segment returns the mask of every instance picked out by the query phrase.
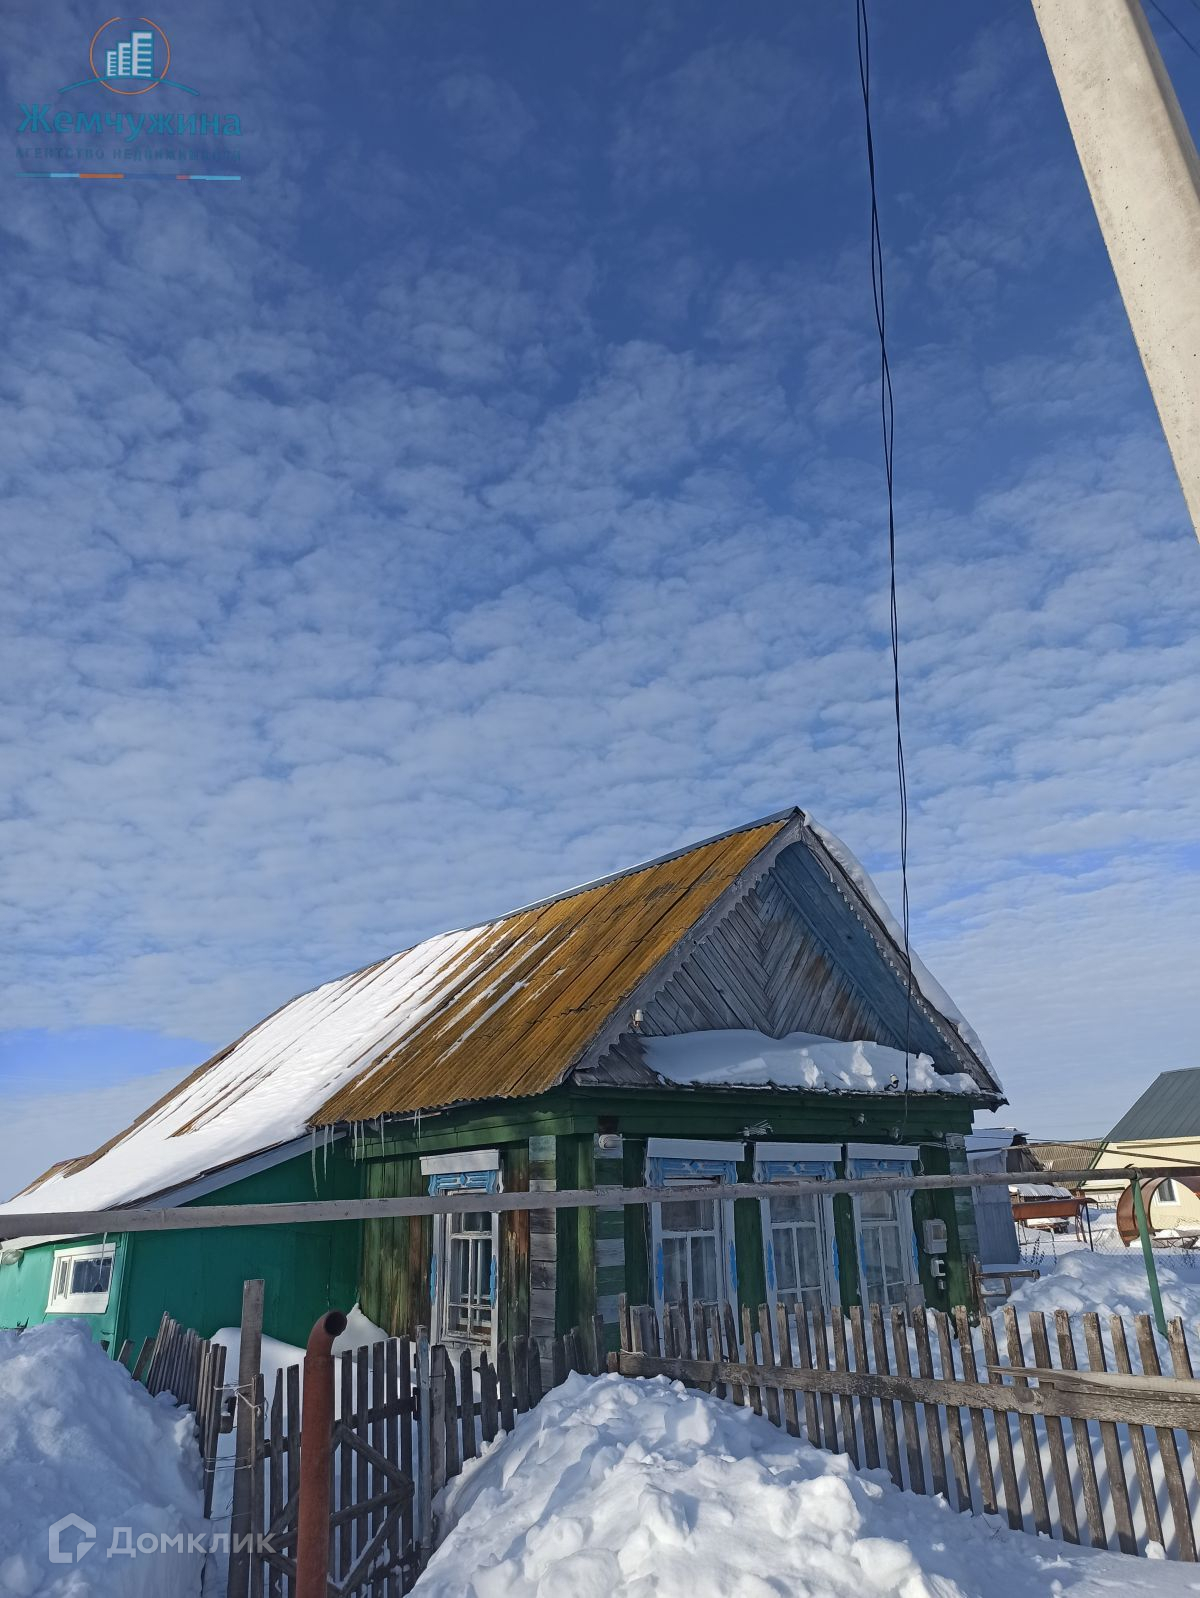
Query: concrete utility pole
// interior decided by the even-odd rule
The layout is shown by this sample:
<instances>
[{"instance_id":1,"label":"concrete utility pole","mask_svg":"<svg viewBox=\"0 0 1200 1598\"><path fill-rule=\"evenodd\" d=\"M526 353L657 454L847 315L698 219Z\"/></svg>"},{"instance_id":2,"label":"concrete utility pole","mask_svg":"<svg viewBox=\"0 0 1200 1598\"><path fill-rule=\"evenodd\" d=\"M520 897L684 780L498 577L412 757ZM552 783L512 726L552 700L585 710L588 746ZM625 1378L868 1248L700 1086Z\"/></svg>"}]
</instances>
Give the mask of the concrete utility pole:
<instances>
[{"instance_id":1,"label":"concrete utility pole","mask_svg":"<svg viewBox=\"0 0 1200 1598\"><path fill-rule=\"evenodd\" d=\"M1098 219L1195 530L1200 538L1200 159L1139 0L1031 0Z\"/></svg>"}]
</instances>

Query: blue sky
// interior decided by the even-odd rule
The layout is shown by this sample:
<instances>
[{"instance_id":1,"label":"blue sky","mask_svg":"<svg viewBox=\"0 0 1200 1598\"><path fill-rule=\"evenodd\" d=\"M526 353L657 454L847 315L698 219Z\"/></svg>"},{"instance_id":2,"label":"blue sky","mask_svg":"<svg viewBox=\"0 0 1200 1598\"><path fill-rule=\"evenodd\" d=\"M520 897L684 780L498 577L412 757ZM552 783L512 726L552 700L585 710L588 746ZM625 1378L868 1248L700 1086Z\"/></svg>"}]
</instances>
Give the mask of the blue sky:
<instances>
[{"instance_id":1,"label":"blue sky","mask_svg":"<svg viewBox=\"0 0 1200 1598\"><path fill-rule=\"evenodd\" d=\"M897 823L887 642L885 542L863 151L852 7L626 3L334 6L218 3L159 14L196 105L241 116L241 184L35 183L10 175L0 213L3 731L5 758L0 1157L9 1187L109 1134L179 1073L299 990L412 942L796 801L842 835L895 900ZM1104 1132L1156 1070L1199 1063L1194 947L1200 831L1200 562L1028 5L928 4L873 7L876 128L890 299L915 945L983 1035L1013 1099L1007 1119L1045 1136ZM76 75L100 12L19 0L5 20L8 102L48 101ZM1200 108L1200 65L1167 33L1163 50L1193 126Z\"/></svg>"}]
</instances>

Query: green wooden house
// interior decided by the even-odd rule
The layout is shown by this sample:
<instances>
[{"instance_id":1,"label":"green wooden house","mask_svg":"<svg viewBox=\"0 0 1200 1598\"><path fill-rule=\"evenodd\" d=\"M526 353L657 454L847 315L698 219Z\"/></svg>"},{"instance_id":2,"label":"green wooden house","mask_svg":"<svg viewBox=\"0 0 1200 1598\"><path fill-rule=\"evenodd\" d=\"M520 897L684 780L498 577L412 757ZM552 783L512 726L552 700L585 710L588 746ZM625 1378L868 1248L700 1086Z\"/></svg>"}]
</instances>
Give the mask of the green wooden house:
<instances>
[{"instance_id":1,"label":"green wooden house","mask_svg":"<svg viewBox=\"0 0 1200 1598\"><path fill-rule=\"evenodd\" d=\"M975 1111L1004 1102L981 1043L920 965L910 988L894 924L871 882L841 843L794 809L465 930L444 934L293 1000L198 1069L95 1154L55 1166L0 1213L0 1325L18 1325L60 1314L85 1315L107 1345L150 1334L164 1310L204 1334L236 1322L243 1278L266 1278L266 1331L298 1344L319 1312L358 1301L369 1317L394 1333L425 1325L452 1347L487 1347L522 1332L544 1340L599 1311L614 1334L616 1296L839 1304L964 1303L977 1234L968 1192L672 1202L671 1187L751 1179L966 1170L964 1143ZM20 1213L117 1206L621 1186L661 1187L663 1201L644 1206L39 1240L21 1237Z\"/></svg>"}]
</instances>

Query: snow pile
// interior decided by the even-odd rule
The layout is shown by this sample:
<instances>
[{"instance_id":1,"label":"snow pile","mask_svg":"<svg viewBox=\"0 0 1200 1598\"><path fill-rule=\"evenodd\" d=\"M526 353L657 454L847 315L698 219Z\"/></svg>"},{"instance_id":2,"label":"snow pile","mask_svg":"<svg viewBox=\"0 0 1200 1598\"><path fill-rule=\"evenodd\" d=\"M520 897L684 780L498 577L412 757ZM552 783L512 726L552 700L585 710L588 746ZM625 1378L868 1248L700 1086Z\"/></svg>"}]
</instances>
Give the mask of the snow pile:
<instances>
[{"instance_id":1,"label":"snow pile","mask_svg":"<svg viewBox=\"0 0 1200 1598\"><path fill-rule=\"evenodd\" d=\"M1050 1312L1061 1307L1074 1316L1096 1310L1103 1319L1114 1314L1129 1318L1138 1313L1154 1313L1140 1246L1118 1253L1092 1253L1084 1246L1062 1251L1056 1261L1040 1261L1041 1276L1016 1288L1009 1301L1022 1315L1034 1310ZM1155 1261L1166 1318L1181 1317L1189 1328L1200 1322L1200 1260L1193 1264L1186 1255L1176 1256L1178 1263L1156 1250Z\"/></svg>"},{"instance_id":2,"label":"snow pile","mask_svg":"<svg viewBox=\"0 0 1200 1598\"><path fill-rule=\"evenodd\" d=\"M777 1040L750 1029L729 1029L666 1037L646 1037L641 1042L646 1065L667 1081L685 1085L716 1085L752 1088L797 1088L836 1092L903 1092L905 1083L905 1052L871 1041L842 1041L808 1033L794 1033ZM908 1057L908 1089L912 1091L979 1095L980 1087L967 1073L939 1075L927 1054L915 1054Z\"/></svg>"},{"instance_id":3,"label":"snow pile","mask_svg":"<svg viewBox=\"0 0 1200 1598\"><path fill-rule=\"evenodd\" d=\"M747 1598L1097 1598L1102 1595L1194 1593L1195 1569L1054 1545L951 1510L942 1502L900 1493L881 1472L856 1473L845 1458L812 1449L746 1410L666 1382L572 1376L449 1489L445 1518L451 1528L416 1588L421 1598Z\"/></svg>"},{"instance_id":4,"label":"snow pile","mask_svg":"<svg viewBox=\"0 0 1200 1598\"><path fill-rule=\"evenodd\" d=\"M203 1533L199 1456L193 1440L193 1417L168 1398L153 1399L93 1341L81 1323L60 1320L20 1332L0 1330L0 1593L7 1598L187 1598L199 1594L204 1553L186 1553L187 1535ZM108 1556L117 1527L130 1528L122 1543L136 1548L138 1538L181 1537L182 1548ZM51 1561L50 1533L54 1523L71 1514L88 1525L63 1528L58 1550L69 1562Z\"/></svg>"}]
</instances>

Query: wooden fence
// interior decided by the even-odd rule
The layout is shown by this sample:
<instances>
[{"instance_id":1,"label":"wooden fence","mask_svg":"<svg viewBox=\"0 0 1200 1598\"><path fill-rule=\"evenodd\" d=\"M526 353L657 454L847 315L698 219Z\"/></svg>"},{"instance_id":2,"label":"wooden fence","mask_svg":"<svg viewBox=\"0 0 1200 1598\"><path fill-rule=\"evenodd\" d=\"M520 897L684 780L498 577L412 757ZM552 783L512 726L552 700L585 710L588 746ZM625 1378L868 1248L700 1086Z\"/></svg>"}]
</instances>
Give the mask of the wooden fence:
<instances>
[{"instance_id":1,"label":"wooden fence","mask_svg":"<svg viewBox=\"0 0 1200 1598\"><path fill-rule=\"evenodd\" d=\"M856 1466L887 1469L897 1487L942 1495L960 1511L1005 1515L1010 1526L1078 1542L1140 1554L1153 1542L1186 1562L1198 1557L1194 1517L1200 1498L1200 1394L1182 1321L1170 1322L1168 1342L1173 1377L1164 1378L1151 1317L1135 1315L1132 1341L1122 1317L1078 1316L1087 1366L1081 1369L1072 1318L1064 1311L1024 1315L1025 1333L1013 1307L1004 1309L1000 1336L990 1315L973 1328L965 1312L852 1310L847 1318L793 1308L742 1310L739 1324L728 1304L671 1307L661 1325L653 1309L620 1303L620 1372L629 1376L668 1376L754 1410L818 1447L847 1454Z\"/></svg>"},{"instance_id":2,"label":"wooden fence","mask_svg":"<svg viewBox=\"0 0 1200 1598\"><path fill-rule=\"evenodd\" d=\"M500 1346L494 1363L482 1352L475 1363L466 1351L456 1359L422 1333L415 1339L391 1339L336 1356L330 1535L330 1579L341 1594L369 1591L373 1598L399 1598L410 1590L435 1544L437 1495L485 1445L514 1427L516 1416L535 1407L543 1395L542 1365L536 1343L522 1336ZM269 1399L260 1373L253 1397L255 1420L250 1467L252 1485L251 1526L267 1540L236 1555L249 1568L237 1575L231 1558L230 1587L258 1598L294 1598L294 1560L301 1447L301 1366L277 1370ZM572 1369L598 1374L604 1367L602 1327L557 1338L551 1349L552 1384L558 1384Z\"/></svg>"},{"instance_id":3,"label":"wooden fence","mask_svg":"<svg viewBox=\"0 0 1200 1598\"><path fill-rule=\"evenodd\" d=\"M197 1438L203 1466L204 1516L211 1513L219 1433L227 1428L223 1410L226 1351L224 1346L200 1338L196 1332L183 1328L164 1312L156 1337L144 1339L130 1370L134 1380L143 1382L149 1394L171 1393L179 1403L192 1410L196 1418ZM117 1354L118 1362L127 1367L134 1347L127 1339Z\"/></svg>"}]
</instances>

